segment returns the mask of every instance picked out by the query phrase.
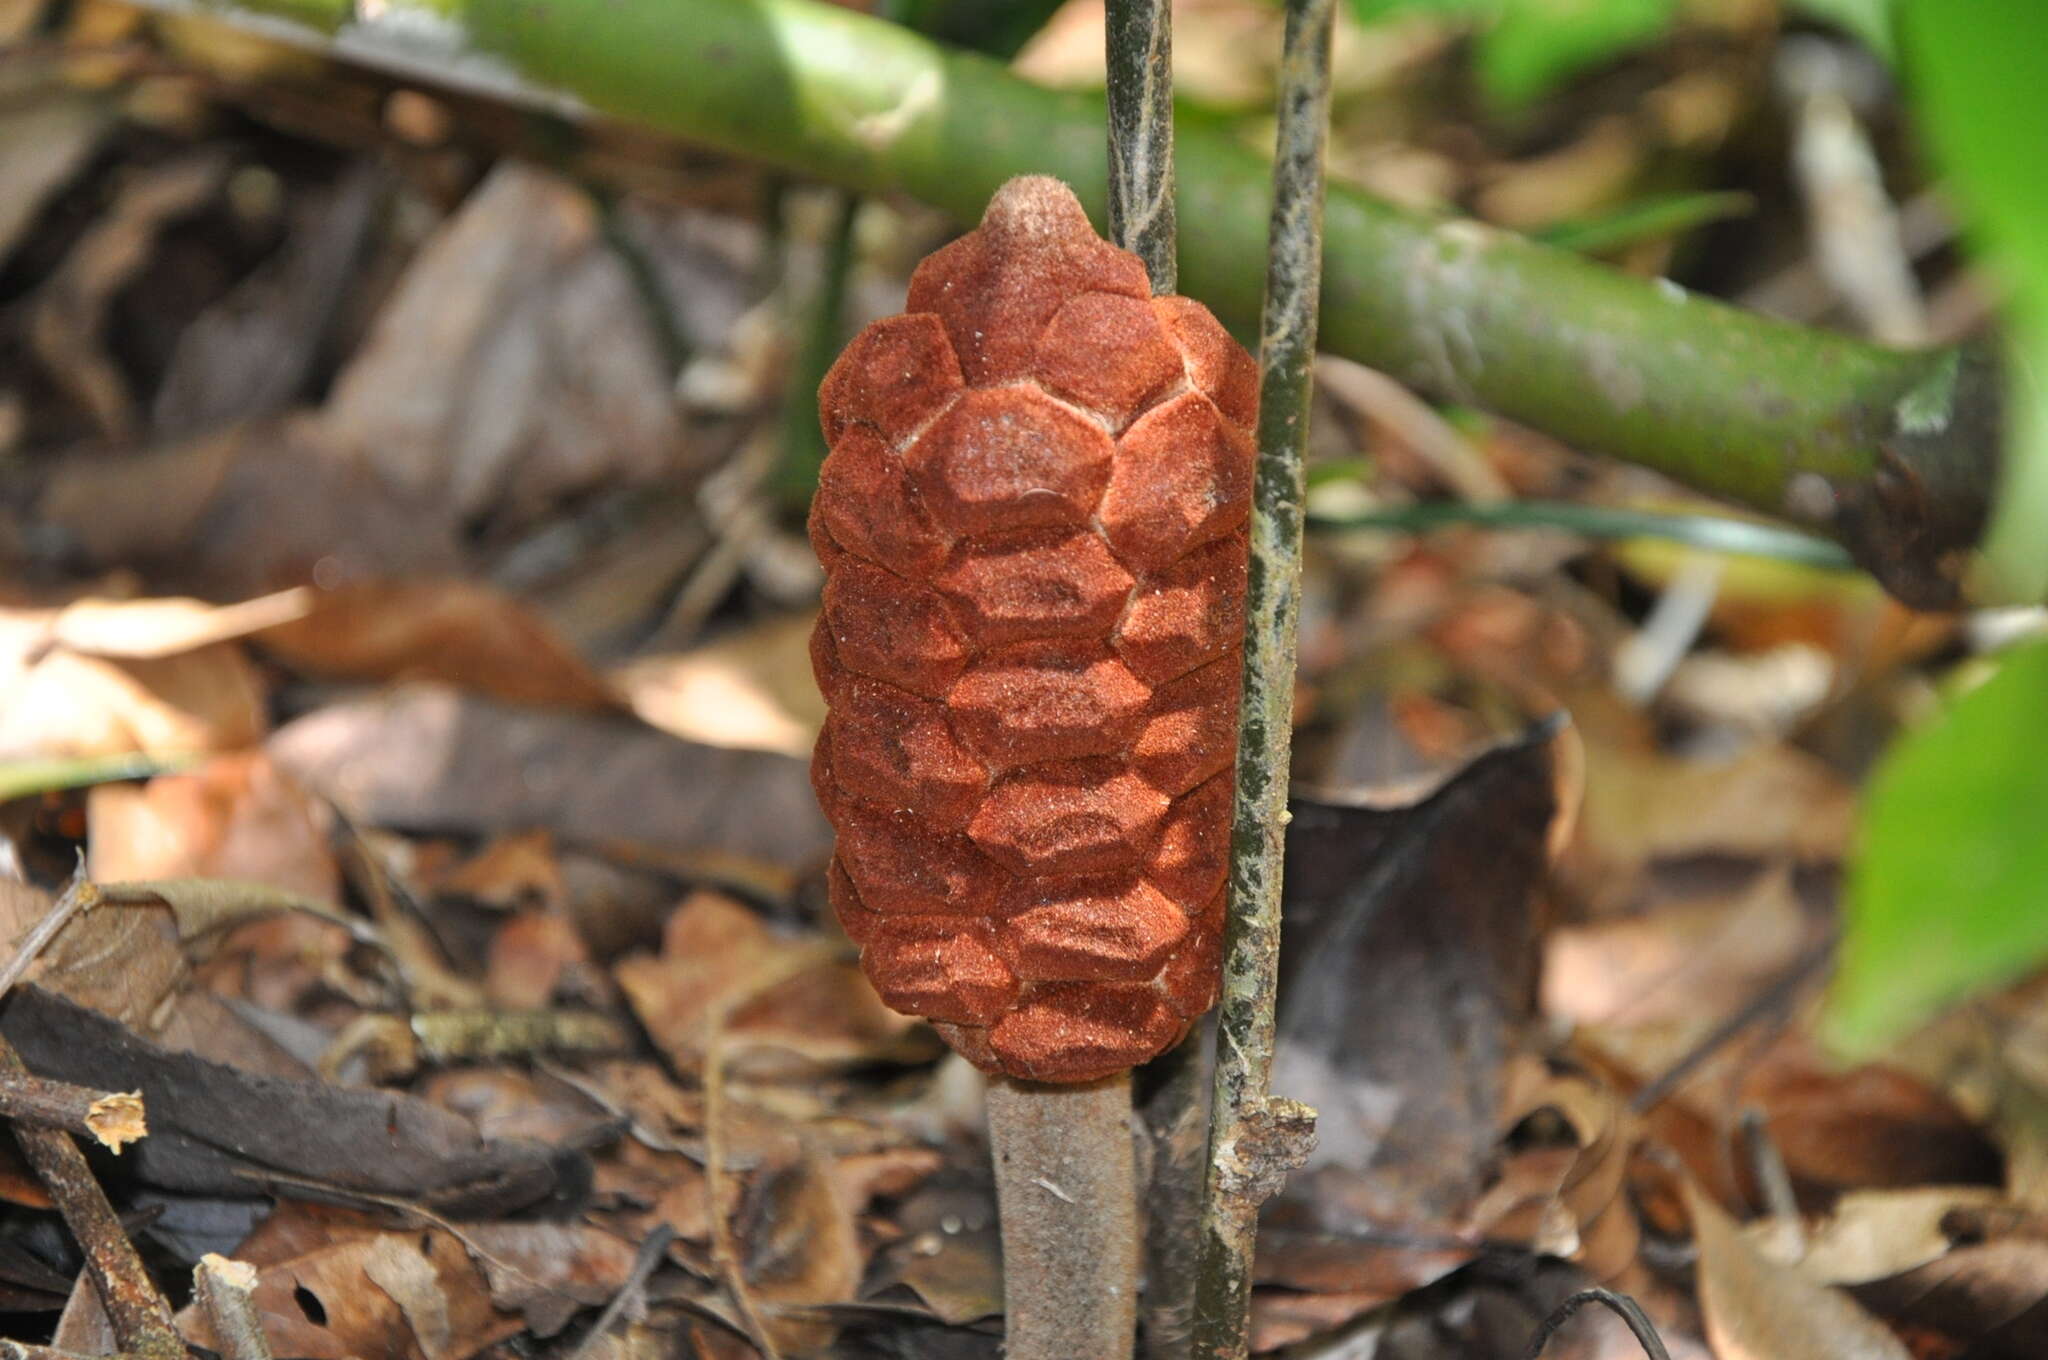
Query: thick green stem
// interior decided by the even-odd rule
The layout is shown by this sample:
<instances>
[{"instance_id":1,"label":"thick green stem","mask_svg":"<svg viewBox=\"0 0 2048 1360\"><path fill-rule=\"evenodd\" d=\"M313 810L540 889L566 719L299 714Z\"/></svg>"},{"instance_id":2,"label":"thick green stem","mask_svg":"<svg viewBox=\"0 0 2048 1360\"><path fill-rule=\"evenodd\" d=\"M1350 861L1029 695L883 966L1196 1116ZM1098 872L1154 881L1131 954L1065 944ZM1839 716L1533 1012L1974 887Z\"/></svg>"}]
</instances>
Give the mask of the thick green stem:
<instances>
[{"instance_id":1,"label":"thick green stem","mask_svg":"<svg viewBox=\"0 0 2048 1360\"><path fill-rule=\"evenodd\" d=\"M1229 913L1225 935L1206 1187L1195 1304L1195 1354L1225 1360L1247 1353L1253 1252L1259 1207L1312 1146L1314 1112L1268 1093L1273 1054L1302 555L1306 452L1318 325L1333 0L1289 0L1280 76L1278 126L1259 358L1261 375L1257 462L1250 528L1242 699L1235 777Z\"/></svg>"},{"instance_id":2,"label":"thick green stem","mask_svg":"<svg viewBox=\"0 0 2048 1360\"><path fill-rule=\"evenodd\" d=\"M1487 407L1583 447L1654 467L1704 490L1828 529L1903 597L1933 604L1953 595L1954 553L1975 544L1995 478L1999 384L1953 349L1903 353L1771 320L1472 223L1410 215L1341 184L1327 198L1323 346L1389 373L1425 393ZM386 0L373 18L353 19L349 0L142 0L153 6L248 20L358 61L564 108L626 117L714 147L869 193L905 193L973 222L999 184L1019 173L1053 173L1098 211L1106 204L1102 96L1043 90L983 56L944 48L902 27L815 0L521 0ZM1214 130L1190 129L1179 138L1177 192L1182 289L1247 330L1258 313L1268 167L1262 156Z\"/></svg>"}]
</instances>

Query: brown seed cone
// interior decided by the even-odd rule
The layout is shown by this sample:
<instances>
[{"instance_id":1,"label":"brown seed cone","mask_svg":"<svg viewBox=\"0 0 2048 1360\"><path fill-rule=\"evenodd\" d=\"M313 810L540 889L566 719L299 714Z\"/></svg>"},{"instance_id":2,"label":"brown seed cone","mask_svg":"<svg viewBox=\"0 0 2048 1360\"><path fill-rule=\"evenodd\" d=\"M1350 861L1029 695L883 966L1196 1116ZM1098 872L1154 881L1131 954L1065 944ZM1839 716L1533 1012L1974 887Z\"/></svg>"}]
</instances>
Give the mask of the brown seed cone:
<instances>
[{"instance_id":1,"label":"brown seed cone","mask_svg":"<svg viewBox=\"0 0 2048 1360\"><path fill-rule=\"evenodd\" d=\"M1198 302L1151 295L1139 260L1097 237L1069 189L1048 177L1006 183L975 230L927 258L912 277L906 313L875 322L850 344L820 388L821 417L830 446L809 524L828 578L812 656L831 713L814 757L814 786L838 834L830 897L878 992L895 1009L927 1017L977 1066L1025 1079L1078 1083L1128 1068L1169 1048L1216 998L1227 867L1257 383L1255 364Z\"/></svg>"}]
</instances>

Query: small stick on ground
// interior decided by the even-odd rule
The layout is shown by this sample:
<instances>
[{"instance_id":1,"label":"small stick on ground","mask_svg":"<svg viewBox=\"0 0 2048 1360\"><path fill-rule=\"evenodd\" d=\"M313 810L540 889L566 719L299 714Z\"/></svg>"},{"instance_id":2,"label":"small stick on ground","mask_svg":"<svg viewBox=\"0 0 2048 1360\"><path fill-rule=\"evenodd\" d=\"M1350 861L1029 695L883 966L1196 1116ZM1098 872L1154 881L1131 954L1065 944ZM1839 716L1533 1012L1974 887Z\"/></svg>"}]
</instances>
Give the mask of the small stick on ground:
<instances>
[{"instance_id":1,"label":"small stick on ground","mask_svg":"<svg viewBox=\"0 0 2048 1360\"><path fill-rule=\"evenodd\" d=\"M89 1137L115 1153L148 1133L141 1094L103 1092L29 1074L0 1071L0 1117L46 1129L58 1129Z\"/></svg>"},{"instance_id":2,"label":"small stick on ground","mask_svg":"<svg viewBox=\"0 0 2048 1360\"><path fill-rule=\"evenodd\" d=\"M193 1271L195 1296L209 1324L216 1346L225 1360L272 1360L272 1352L252 1297L259 1275L251 1264L207 1252Z\"/></svg>"},{"instance_id":3,"label":"small stick on ground","mask_svg":"<svg viewBox=\"0 0 2048 1360\"><path fill-rule=\"evenodd\" d=\"M186 1349L172 1323L170 1310L146 1271L140 1257L92 1173L83 1153L65 1132L22 1124L14 1130L20 1149L41 1180L81 1248L86 1266L121 1349L141 1360L184 1360ZM0 1077L24 1078L30 1074L13 1044L0 1036Z\"/></svg>"},{"instance_id":4,"label":"small stick on ground","mask_svg":"<svg viewBox=\"0 0 2048 1360\"><path fill-rule=\"evenodd\" d=\"M1330 39L1334 0L1288 0L1279 89L1279 118L1260 352L1259 452L1250 531L1243 688L1233 819L1230 891L1195 1318L1196 1355L1239 1358L1247 1354L1252 1255L1259 1206L1312 1149L1314 1111L1268 1094L1274 1042L1282 867L1286 825L1305 488L1304 468L1320 291L1324 153L1328 121Z\"/></svg>"},{"instance_id":5,"label":"small stick on ground","mask_svg":"<svg viewBox=\"0 0 2048 1360\"><path fill-rule=\"evenodd\" d=\"M995 1078L990 1081L987 1103L1001 1224L1006 1312L1006 1356L1011 1360L1119 1360L1130 1355L1135 1331L1138 1246L1131 1123L1130 1073L1124 1072L1086 1085L1058 1086Z\"/></svg>"}]
</instances>

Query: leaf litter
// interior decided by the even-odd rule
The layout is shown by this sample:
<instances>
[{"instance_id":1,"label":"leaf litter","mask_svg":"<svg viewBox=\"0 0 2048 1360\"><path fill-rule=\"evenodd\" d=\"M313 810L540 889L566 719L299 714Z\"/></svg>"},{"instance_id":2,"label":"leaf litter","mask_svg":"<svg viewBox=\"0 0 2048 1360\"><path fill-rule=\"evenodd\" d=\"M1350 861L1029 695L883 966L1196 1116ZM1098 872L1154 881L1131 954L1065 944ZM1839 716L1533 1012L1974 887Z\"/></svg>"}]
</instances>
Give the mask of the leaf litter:
<instances>
[{"instance_id":1,"label":"leaf litter","mask_svg":"<svg viewBox=\"0 0 2048 1360\"><path fill-rule=\"evenodd\" d=\"M816 577L767 475L821 252L808 191L621 127L547 132L485 99L309 62L200 19L162 21L98 0L6 56L27 78L0 114L0 357L0 781L0 933L18 944L49 921L0 1008L0 1034L37 1075L142 1097L148 1136L92 1164L190 1343L226 1352L228 1315L185 1283L209 1253L238 1270L272 1353L307 1357L997 1355L1003 1287L975 1074L921 1025L880 1008L823 903L827 838L802 761L822 713L802 655ZM1517 1353L1559 1304L1596 1284L1636 1297L1676 1357L2036 1357L2048 1348L2048 991L2028 980L1849 1070L1817 1048L1812 1016L1865 769L1964 635L1831 577L1731 564L1675 654L1650 623L1691 570L1667 545L1451 530L1319 537L1307 576L1278 1090L1322 1108L1322 1151L1266 1209L1254 1306L1259 1349L1426 1360ZM1589 216L1673 147L1671 130L1631 111L1534 147L1487 126L1452 147L1424 73L1456 45L1420 23L1359 38L1339 64L1400 146L1337 136L1344 168L1408 202L1465 202L1509 225ZM1682 505L1672 488L1331 365L1318 415L1319 497L1383 505L1503 495ZM0 1155L0 1292L14 1337L95 1352L118 1342L34 1172ZM1274 21L1267 6L1212 0L1189 7L1188 81L1225 107L1259 102L1271 75L1244 56ZM899 308L905 269L948 229L912 208L867 204L847 324ZM1089 15L1072 5L1022 60L1045 79L1086 79ZM1583 1313L1551 1339L1548 1355L1639 1354L1617 1320ZM1702 57L1683 104L1711 123L1743 77Z\"/></svg>"}]
</instances>

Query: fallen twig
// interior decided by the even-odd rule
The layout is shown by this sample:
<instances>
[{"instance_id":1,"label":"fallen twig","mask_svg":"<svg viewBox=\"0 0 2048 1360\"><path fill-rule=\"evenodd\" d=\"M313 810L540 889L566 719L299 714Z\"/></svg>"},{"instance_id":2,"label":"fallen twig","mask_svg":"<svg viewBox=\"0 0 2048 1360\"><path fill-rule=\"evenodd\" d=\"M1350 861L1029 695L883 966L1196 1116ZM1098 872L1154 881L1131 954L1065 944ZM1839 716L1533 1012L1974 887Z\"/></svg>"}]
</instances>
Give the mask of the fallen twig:
<instances>
[{"instance_id":1,"label":"fallen twig","mask_svg":"<svg viewBox=\"0 0 2048 1360\"><path fill-rule=\"evenodd\" d=\"M620 1318L642 1293L648 1280L664 1259L669 1245L677 1236L675 1229L665 1221L657 1224L641 1244L626 1277L584 1337L570 1356L568 1360L591 1360L596 1347L618 1322Z\"/></svg>"},{"instance_id":2,"label":"fallen twig","mask_svg":"<svg viewBox=\"0 0 2048 1360\"><path fill-rule=\"evenodd\" d=\"M101 1091L23 1073L0 1072L0 1116L47 1129L59 1129L91 1138L118 1154L127 1143L139 1140L148 1133L141 1092L115 1093Z\"/></svg>"},{"instance_id":3,"label":"fallen twig","mask_svg":"<svg viewBox=\"0 0 2048 1360\"><path fill-rule=\"evenodd\" d=\"M44 1184L81 1249L85 1263L121 1349L142 1360L183 1360L186 1348L171 1322L171 1313L91 1171L85 1157L67 1132L23 1123L14 1129L22 1152ZM30 1074L12 1043L0 1036L0 1077L27 1078Z\"/></svg>"},{"instance_id":4,"label":"fallen twig","mask_svg":"<svg viewBox=\"0 0 2048 1360\"><path fill-rule=\"evenodd\" d=\"M251 1295L258 1281L256 1268L245 1262L207 1253L193 1270L195 1296L211 1328L216 1345L225 1360L272 1360L272 1351Z\"/></svg>"}]
</instances>

